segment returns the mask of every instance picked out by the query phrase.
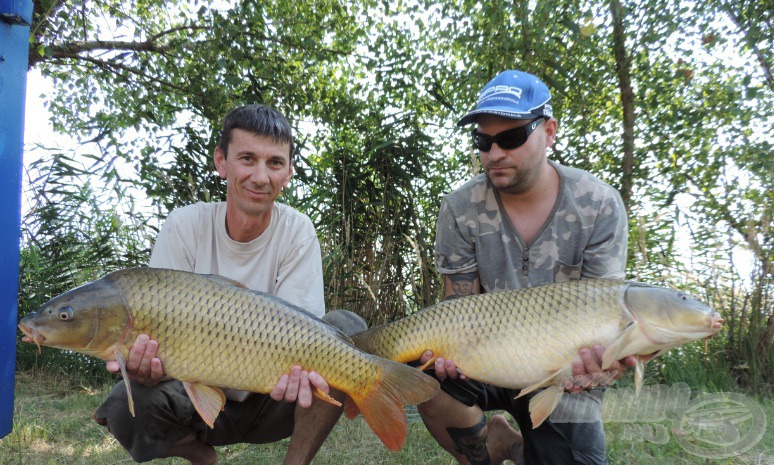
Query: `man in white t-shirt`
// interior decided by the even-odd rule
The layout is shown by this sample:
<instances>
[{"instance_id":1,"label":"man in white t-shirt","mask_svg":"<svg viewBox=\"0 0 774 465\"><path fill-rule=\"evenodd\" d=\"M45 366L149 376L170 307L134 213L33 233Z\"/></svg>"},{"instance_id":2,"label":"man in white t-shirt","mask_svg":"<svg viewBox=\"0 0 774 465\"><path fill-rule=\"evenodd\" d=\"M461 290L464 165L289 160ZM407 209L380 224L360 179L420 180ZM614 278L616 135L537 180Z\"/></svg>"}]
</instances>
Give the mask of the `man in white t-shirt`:
<instances>
[{"instance_id":1,"label":"man in white t-shirt","mask_svg":"<svg viewBox=\"0 0 774 465\"><path fill-rule=\"evenodd\" d=\"M157 237L150 260L150 266L219 275L239 281L251 289L272 294L299 306L350 334L366 328L365 321L350 312L335 311L325 315L320 246L312 223L306 215L275 201L293 174L292 162L293 144L291 127L283 115L263 105L249 105L233 109L225 118L220 142L214 153L214 163L219 175L227 181L227 201L217 203L198 203L173 210L169 215ZM161 457L183 457L195 464L214 464L219 461L213 446L243 442L265 443L291 437L284 463L310 463L341 414L341 409L320 401L312 401L312 390L316 387L343 402L344 394L330 388L319 374L296 367L281 377L270 395L225 389L227 404L210 430L194 410L180 382L165 378L162 361L156 357L158 343L141 334L131 349L127 364L136 406L136 418L129 415L123 381L116 385L106 401L95 413L95 421L106 426L136 461L141 462ZM118 372L117 362L108 362L108 371Z\"/></svg>"}]
</instances>

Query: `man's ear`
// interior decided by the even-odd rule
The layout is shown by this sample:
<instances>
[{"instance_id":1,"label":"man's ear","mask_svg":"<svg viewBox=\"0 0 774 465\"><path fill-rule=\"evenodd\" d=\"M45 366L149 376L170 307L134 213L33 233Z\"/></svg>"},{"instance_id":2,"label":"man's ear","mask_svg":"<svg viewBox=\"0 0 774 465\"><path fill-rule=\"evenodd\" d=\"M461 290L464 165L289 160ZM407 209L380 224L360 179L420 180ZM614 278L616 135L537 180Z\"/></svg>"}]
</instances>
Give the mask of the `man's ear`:
<instances>
[{"instance_id":1,"label":"man's ear","mask_svg":"<svg viewBox=\"0 0 774 465\"><path fill-rule=\"evenodd\" d=\"M219 175L223 179L227 179L226 160L226 155L219 145L214 152L214 164Z\"/></svg>"},{"instance_id":2,"label":"man's ear","mask_svg":"<svg viewBox=\"0 0 774 465\"><path fill-rule=\"evenodd\" d=\"M546 147L550 147L554 142L556 137L558 125L557 119L551 118L544 122L546 137Z\"/></svg>"},{"instance_id":3,"label":"man's ear","mask_svg":"<svg viewBox=\"0 0 774 465\"><path fill-rule=\"evenodd\" d=\"M294 171L292 159L291 159L289 163L289 167L288 172L283 184L283 188L287 188L293 175Z\"/></svg>"}]
</instances>

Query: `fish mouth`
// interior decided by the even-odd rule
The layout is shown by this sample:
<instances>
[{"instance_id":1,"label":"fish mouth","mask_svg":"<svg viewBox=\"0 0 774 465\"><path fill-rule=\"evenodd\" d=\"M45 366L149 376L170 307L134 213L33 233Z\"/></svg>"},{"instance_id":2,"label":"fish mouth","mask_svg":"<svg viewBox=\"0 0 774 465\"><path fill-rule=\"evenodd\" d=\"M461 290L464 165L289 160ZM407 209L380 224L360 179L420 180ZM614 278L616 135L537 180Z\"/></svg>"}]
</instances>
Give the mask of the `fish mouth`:
<instances>
[{"instance_id":1,"label":"fish mouth","mask_svg":"<svg viewBox=\"0 0 774 465\"><path fill-rule=\"evenodd\" d=\"M708 343L709 339L719 333L722 328L723 321L725 320L716 313L711 316L710 323L710 334L704 339L705 343L705 351L708 351Z\"/></svg>"},{"instance_id":2,"label":"fish mouth","mask_svg":"<svg viewBox=\"0 0 774 465\"><path fill-rule=\"evenodd\" d=\"M713 335L718 333L722 328L722 324L724 323L724 319L717 314L716 314L712 316L710 328L713 334Z\"/></svg>"},{"instance_id":3,"label":"fish mouth","mask_svg":"<svg viewBox=\"0 0 774 465\"><path fill-rule=\"evenodd\" d=\"M32 343L36 344L40 354L41 350L41 346L40 344L44 342L46 338L36 330L28 327L20 323L18 326L19 328L25 335L22 339L23 342Z\"/></svg>"}]
</instances>

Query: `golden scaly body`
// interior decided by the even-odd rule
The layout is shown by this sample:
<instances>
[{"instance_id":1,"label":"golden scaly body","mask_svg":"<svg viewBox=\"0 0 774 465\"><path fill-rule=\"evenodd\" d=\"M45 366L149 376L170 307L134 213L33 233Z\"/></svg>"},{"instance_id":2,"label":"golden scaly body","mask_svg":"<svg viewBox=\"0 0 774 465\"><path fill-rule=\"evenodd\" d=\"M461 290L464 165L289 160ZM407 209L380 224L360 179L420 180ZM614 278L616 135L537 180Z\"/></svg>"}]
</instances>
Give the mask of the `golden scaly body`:
<instances>
[{"instance_id":1,"label":"golden scaly body","mask_svg":"<svg viewBox=\"0 0 774 465\"><path fill-rule=\"evenodd\" d=\"M468 377L506 388L524 388L542 380L559 369L567 369L567 375L571 374L570 365L578 356L579 348L609 343L618 336L623 313L625 282L610 280L584 280L526 289L516 292L499 292L479 295L469 298L443 301L412 316L389 325L369 339L368 351L390 359L405 362L418 359L426 348L453 361Z\"/></svg>"},{"instance_id":2,"label":"golden scaly body","mask_svg":"<svg viewBox=\"0 0 774 465\"><path fill-rule=\"evenodd\" d=\"M381 376L381 366L375 360L346 343L336 329L279 299L236 286L224 286L221 278L163 270L149 273L141 269L132 269L110 278L122 292L133 318L132 330L127 340L132 341L137 334L146 333L159 342L159 358L163 360L165 373L177 379L256 392L270 392L283 372L287 373L294 364L320 373L331 386L358 395Z\"/></svg>"}]
</instances>

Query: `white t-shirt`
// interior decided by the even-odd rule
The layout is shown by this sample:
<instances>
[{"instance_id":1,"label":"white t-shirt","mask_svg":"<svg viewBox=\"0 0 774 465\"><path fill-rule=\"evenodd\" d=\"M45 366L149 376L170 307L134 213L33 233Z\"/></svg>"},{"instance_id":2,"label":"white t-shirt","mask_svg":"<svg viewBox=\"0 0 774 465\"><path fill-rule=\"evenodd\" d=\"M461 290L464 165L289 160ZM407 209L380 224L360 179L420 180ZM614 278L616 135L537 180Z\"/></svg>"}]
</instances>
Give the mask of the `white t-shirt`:
<instances>
[{"instance_id":1,"label":"white t-shirt","mask_svg":"<svg viewBox=\"0 0 774 465\"><path fill-rule=\"evenodd\" d=\"M229 237L226 230L226 202L213 203L198 203L173 210L164 223L156 239L149 265L156 268L166 268L205 274L216 274L232 279L243 284L250 289L274 295L299 306L320 318L325 312L321 252L313 224L307 216L286 205L274 203L270 224L259 237L248 243L236 242Z\"/></svg>"}]
</instances>

